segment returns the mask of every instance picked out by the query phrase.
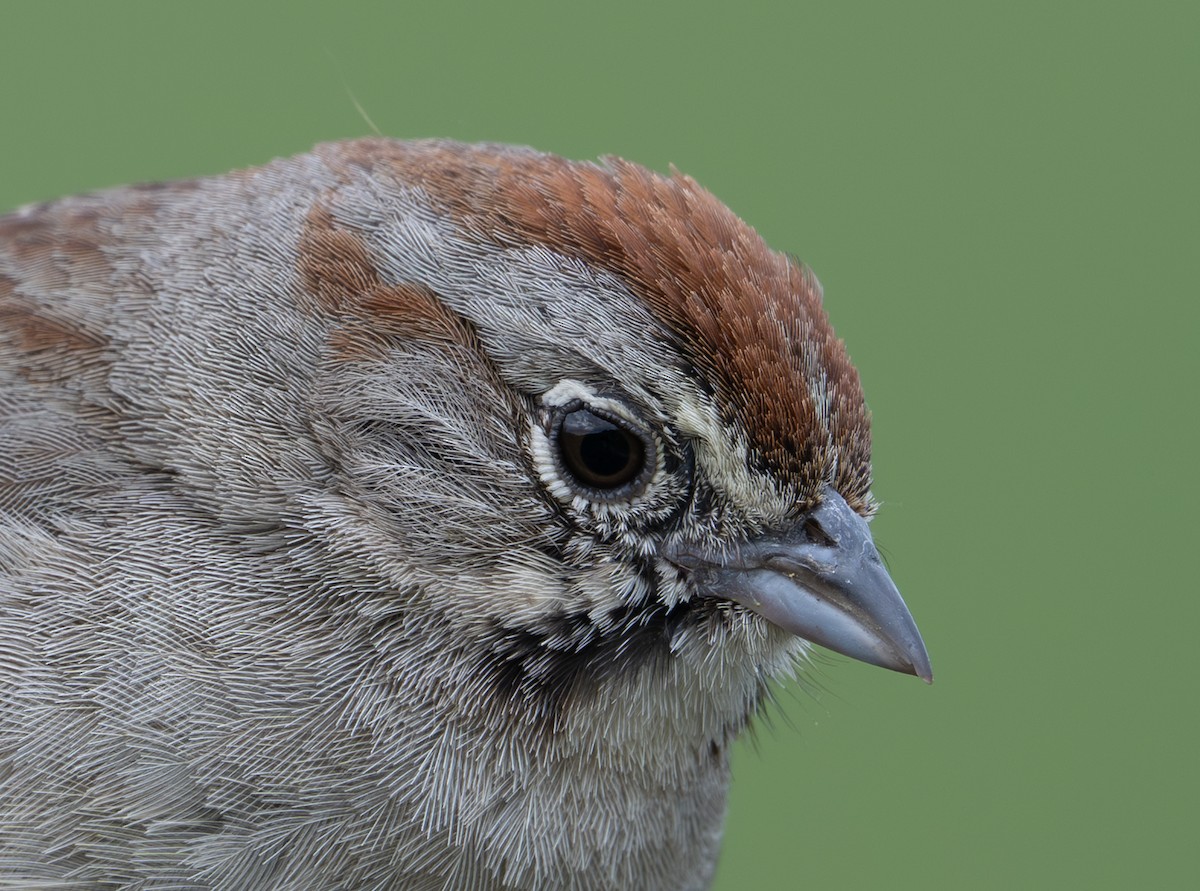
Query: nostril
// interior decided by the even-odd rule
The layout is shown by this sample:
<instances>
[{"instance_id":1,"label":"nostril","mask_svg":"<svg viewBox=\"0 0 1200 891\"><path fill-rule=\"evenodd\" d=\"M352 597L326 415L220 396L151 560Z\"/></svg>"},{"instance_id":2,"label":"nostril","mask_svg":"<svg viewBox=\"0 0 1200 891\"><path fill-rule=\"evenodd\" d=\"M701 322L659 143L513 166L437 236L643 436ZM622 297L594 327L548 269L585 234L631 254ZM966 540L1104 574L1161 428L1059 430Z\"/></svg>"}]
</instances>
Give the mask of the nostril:
<instances>
[{"instance_id":1,"label":"nostril","mask_svg":"<svg viewBox=\"0 0 1200 891\"><path fill-rule=\"evenodd\" d=\"M835 547L837 543L824 529L818 520L814 517L808 517L802 525L802 530L805 536L810 543L823 547Z\"/></svg>"}]
</instances>

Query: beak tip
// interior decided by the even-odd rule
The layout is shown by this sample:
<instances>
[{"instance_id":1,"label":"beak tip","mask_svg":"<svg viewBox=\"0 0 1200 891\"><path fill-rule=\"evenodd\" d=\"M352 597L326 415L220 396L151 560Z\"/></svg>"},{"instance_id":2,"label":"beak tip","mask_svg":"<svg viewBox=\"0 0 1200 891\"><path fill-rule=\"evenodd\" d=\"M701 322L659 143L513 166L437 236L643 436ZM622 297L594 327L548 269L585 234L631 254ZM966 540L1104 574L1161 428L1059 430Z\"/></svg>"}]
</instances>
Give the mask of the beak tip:
<instances>
[{"instance_id":1,"label":"beak tip","mask_svg":"<svg viewBox=\"0 0 1200 891\"><path fill-rule=\"evenodd\" d=\"M927 683L934 683L934 669L929 663L929 654L923 644L907 647L893 646L877 648L873 653L856 652L844 650L833 650L841 654L866 663L895 671L902 675L912 675Z\"/></svg>"},{"instance_id":2,"label":"beak tip","mask_svg":"<svg viewBox=\"0 0 1200 891\"><path fill-rule=\"evenodd\" d=\"M876 648L870 653L844 650L837 651L865 662L919 678L927 684L933 684L933 673L930 659L924 643L913 624L907 634L902 633L894 636L881 634L872 641Z\"/></svg>"},{"instance_id":3,"label":"beak tip","mask_svg":"<svg viewBox=\"0 0 1200 891\"><path fill-rule=\"evenodd\" d=\"M919 678L928 685L933 684L933 674L931 664L928 656L923 647L914 659L910 659L907 668L903 669L908 673Z\"/></svg>"}]
</instances>

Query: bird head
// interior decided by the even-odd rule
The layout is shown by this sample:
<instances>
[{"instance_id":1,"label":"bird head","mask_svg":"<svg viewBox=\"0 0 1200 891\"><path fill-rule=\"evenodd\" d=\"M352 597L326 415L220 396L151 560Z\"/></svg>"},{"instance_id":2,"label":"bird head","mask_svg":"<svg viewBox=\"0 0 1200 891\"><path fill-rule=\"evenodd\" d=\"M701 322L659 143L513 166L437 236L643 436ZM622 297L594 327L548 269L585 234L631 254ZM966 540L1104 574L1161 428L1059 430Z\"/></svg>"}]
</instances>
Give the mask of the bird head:
<instances>
[{"instance_id":1,"label":"bird head","mask_svg":"<svg viewBox=\"0 0 1200 891\"><path fill-rule=\"evenodd\" d=\"M319 150L340 183L308 212L297 265L305 292L332 319L319 395L324 445L337 456L343 500L330 524L467 639L481 645L494 680L524 701L561 698L607 679L691 660L693 676L753 678L749 700L812 643L929 681L932 671L920 636L873 543L866 521L872 514L869 418L857 373L826 318L819 283L805 267L767 247L753 230L687 176L658 174L618 159L586 164L512 147L366 140Z\"/></svg>"},{"instance_id":2,"label":"bird head","mask_svg":"<svg viewBox=\"0 0 1200 891\"><path fill-rule=\"evenodd\" d=\"M348 141L228 176L115 190L32 207L0 219L0 562L12 711L0 725L0 872L43 878L257 887L703 888L715 869L729 775L728 743L813 643L928 680L932 672L920 637L870 538L870 423L858 377L826 317L817 281L684 175L661 176L619 159L579 164L525 148L381 140Z\"/></svg>"}]
</instances>

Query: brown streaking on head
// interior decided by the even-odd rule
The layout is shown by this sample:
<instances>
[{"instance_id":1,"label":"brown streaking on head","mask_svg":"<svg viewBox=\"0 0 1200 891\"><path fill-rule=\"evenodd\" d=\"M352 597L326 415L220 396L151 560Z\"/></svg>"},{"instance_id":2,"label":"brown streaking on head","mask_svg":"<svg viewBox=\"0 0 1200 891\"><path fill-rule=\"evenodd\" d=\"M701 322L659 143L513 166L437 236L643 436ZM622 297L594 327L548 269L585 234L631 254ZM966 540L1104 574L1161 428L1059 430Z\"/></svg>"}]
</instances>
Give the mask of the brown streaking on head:
<instances>
[{"instance_id":1,"label":"brown streaking on head","mask_svg":"<svg viewBox=\"0 0 1200 891\"><path fill-rule=\"evenodd\" d=\"M421 189L475 239L505 245L539 244L613 274L640 296L681 344L685 354L718 395L726 422L746 434L754 461L804 494L813 492L821 479L828 478L857 511L870 510L870 420L857 373L822 310L820 288L810 271L768 247L756 232L692 179L676 172L667 177L612 157L600 165L534 153L442 142L400 143L384 140L364 140L340 146L330 164L363 168L378 176L390 174ZM814 404L814 394L823 396L826 408Z\"/></svg>"}]
</instances>

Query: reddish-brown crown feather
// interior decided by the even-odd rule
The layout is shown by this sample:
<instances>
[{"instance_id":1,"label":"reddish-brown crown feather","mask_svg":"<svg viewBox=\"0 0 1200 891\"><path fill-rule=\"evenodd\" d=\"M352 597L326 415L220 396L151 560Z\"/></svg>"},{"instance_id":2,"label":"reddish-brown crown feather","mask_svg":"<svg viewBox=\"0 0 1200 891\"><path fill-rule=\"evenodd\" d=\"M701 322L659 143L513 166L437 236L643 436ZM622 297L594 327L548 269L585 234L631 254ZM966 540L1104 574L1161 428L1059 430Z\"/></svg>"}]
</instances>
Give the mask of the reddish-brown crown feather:
<instances>
[{"instance_id":1,"label":"reddish-brown crown feather","mask_svg":"<svg viewBox=\"0 0 1200 891\"><path fill-rule=\"evenodd\" d=\"M692 179L676 172L667 177L614 157L601 165L568 161L556 156L452 143L361 140L332 147L327 157L335 167L345 164L420 187L430 200L476 239L503 245L539 244L618 276L646 302L717 397L727 423L745 435L756 464L794 485L801 497L812 497L821 479L830 479L857 510L868 510L870 427L858 375L827 319L815 279L807 270L766 246L756 232ZM824 407L813 400L824 393Z\"/></svg>"}]
</instances>

